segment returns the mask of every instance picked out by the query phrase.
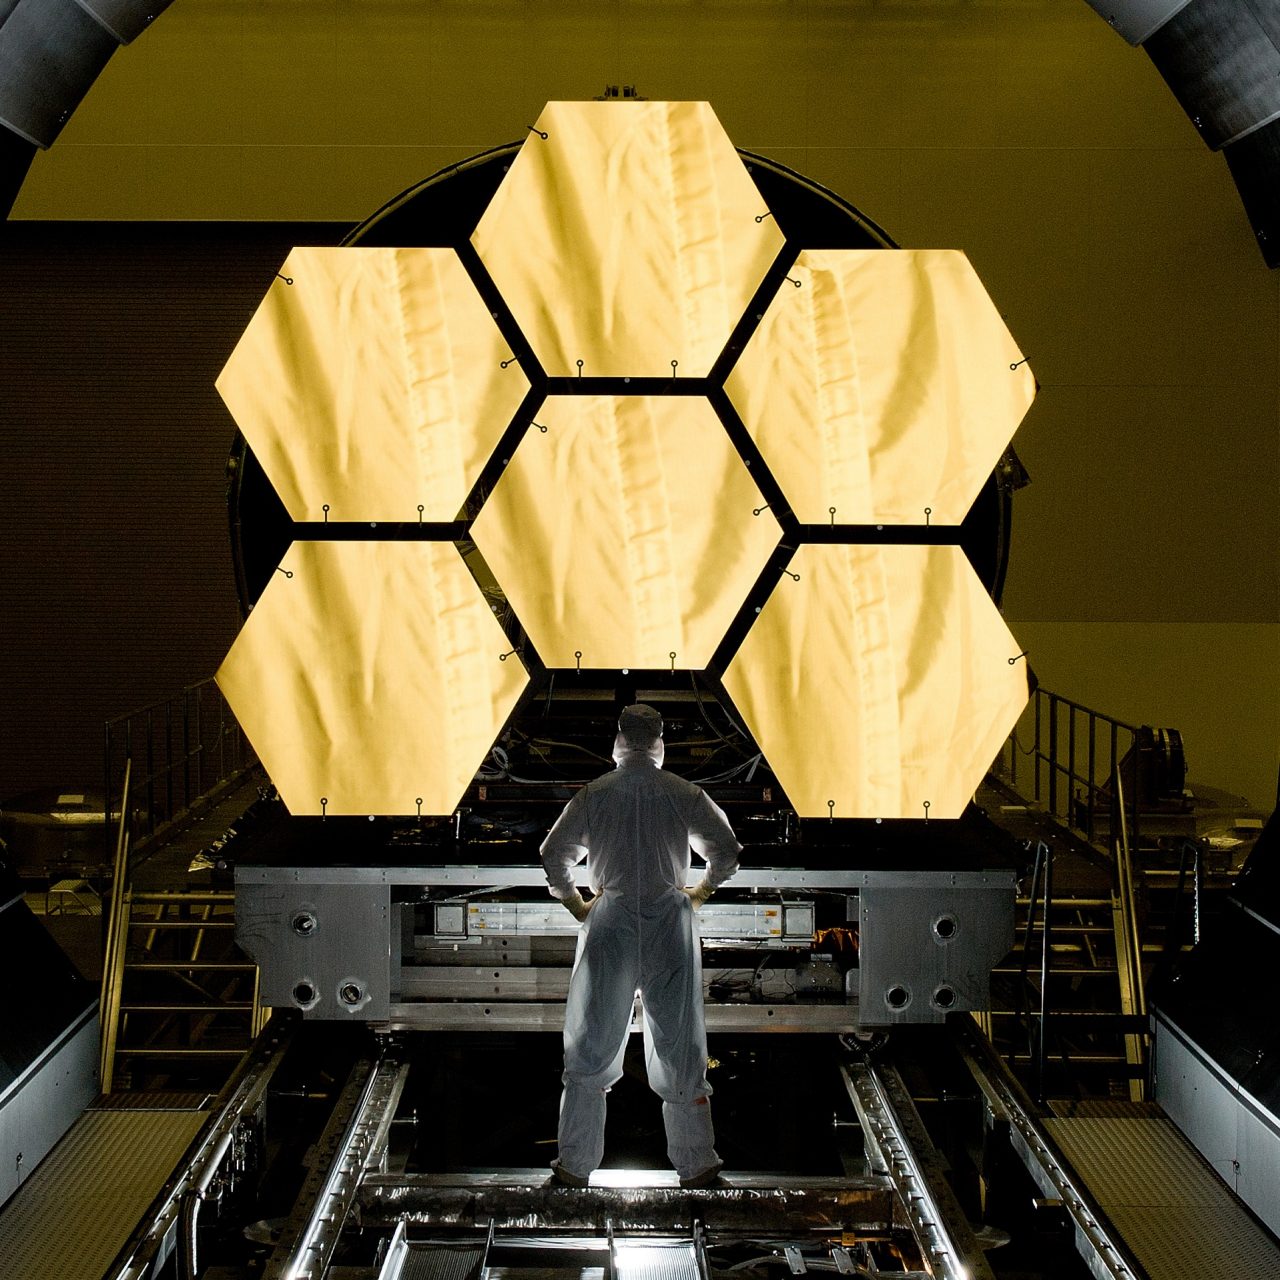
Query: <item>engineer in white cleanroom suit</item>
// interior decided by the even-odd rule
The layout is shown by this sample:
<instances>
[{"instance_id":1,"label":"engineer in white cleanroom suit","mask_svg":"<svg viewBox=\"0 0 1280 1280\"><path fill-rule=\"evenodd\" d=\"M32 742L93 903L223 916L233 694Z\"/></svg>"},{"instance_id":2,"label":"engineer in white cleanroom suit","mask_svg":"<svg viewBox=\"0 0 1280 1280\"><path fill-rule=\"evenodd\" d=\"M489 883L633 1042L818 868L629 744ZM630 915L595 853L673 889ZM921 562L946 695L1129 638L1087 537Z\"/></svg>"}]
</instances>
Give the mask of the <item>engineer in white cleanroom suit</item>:
<instances>
[{"instance_id":1,"label":"engineer in white cleanroom suit","mask_svg":"<svg viewBox=\"0 0 1280 1280\"><path fill-rule=\"evenodd\" d=\"M551 891L581 923L565 1013L563 1090L554 1178L563 1185L584 1186L603 1156L607 1090L620 1078L635 992L642 993L647 1075L651 1087L662 1098L669 1157L685 1186L710 1185L720 1170L710 1113L700 947L693 912L737 869L740 846L722 810L697 785L663 770L662 718L654 708L639 703L623 710L613 751L616 769L582 788L568 804L542 844L541 855ZM586 902L574 886L571 869L585 857L594 898ZM708 862L698 886L687 888L691 848Z\"/></svg>"}]
</instances>

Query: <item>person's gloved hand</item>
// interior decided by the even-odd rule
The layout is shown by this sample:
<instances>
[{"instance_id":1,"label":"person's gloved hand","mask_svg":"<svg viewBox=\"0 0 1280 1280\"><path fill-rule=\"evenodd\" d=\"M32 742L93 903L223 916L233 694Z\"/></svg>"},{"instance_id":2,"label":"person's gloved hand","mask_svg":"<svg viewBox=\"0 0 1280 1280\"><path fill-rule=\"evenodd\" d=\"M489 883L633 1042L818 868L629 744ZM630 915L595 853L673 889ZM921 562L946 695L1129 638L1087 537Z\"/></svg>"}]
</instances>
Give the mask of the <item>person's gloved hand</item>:
<instances>
[{"instance_id":1,"label":"person's gloved hand","mask_svg":"<svg viewBox=\"0 0 1280 1280\"><path fill-rule=\"evenodd\" d=\"M699 908L712 896L713 888L707 880L704 879L692 888L687 887L682 890L690 899L695 909Z\"/></svg>"},{"instance_id":2,"label":"person's gloved hand","mask_svg":"<svg viewBox=\"0 0 1280 1280\"><path fill-rule=\"evenodd\" d=\"M583 922L598 899L598 897L594 897L588 902L584 900L580 892L576 891L570 896L562 899L563 904L579 923Z\"/></svg>"}]
</instances>

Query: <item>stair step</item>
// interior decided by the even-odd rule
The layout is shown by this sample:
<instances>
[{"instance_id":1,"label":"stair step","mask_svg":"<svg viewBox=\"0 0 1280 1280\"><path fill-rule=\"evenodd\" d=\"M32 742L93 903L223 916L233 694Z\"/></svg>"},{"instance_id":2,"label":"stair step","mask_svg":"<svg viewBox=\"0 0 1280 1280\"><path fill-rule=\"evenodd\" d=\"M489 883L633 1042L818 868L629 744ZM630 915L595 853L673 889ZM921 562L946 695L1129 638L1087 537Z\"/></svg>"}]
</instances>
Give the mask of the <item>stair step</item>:
<instances>
[{"instance_id":1,"label":"stair step","mask_svg":"<svg viewBox=\"0 0 1280 1280\"><path fill-rule=\"evenodd\" d=\"M116 1057L177 1059L175 1058L241 1058L251 1046L247 1042L243 1047L233 1048L183 1047L177 1046L167 1048L147 1047L132 1047L116 1045Z\"/></svg>"},{"instance_id":2,"label":"stair step","mask_svg":"<svg viewBox=\"0 0 1280 1280\"><path fill-rule=\"evenodd\" d=\"M122 1004L119 1009L124 1013L239 1013L251 1011L253 1007L252 1002L211 1002L205 1003L138 1003Z\"/></svg>"},{"instance_id":3,"label":"stair step","mask_svg":"<svg viewBox=\"0 0 1280 1280\"><path fill-rule=\"evenodd\" d=\"M235 921L226 919L206 920L174 920L168 919L154 920L132 917L129 922L131 928L144 929L173 929L190 930L235 929Z\"/></svg>"}]
</instances>

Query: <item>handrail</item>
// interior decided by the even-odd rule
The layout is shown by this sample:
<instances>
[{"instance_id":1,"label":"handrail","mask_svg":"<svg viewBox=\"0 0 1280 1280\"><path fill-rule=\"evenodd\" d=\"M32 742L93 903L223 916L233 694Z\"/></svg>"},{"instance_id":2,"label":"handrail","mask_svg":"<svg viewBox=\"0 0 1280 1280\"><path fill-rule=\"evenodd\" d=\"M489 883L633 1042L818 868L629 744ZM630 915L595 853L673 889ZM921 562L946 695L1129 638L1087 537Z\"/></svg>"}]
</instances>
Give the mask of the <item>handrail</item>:
<instances>
[{"instance_id":1,"label":"handrail","mask_svg":"<svg viewBox=\"0 0 1280 1280\"><path fill-rule=\"evenodd\" d=\"M1130 960L1133 967L1135 982L1135 1013L1143 1017L1146 1013L1145 988L1141 962L1141 955L1137 923L1136 897L1134 887L1133 851L1129 841L1124 808L1123 780L1118 771L1115 782L1119 839L1117 847L1118 858L1117 863L1123 874L1120 881L1130 923Z\"/></svg>"},{"instance_id":2,"label":"handrail","mask_svg":"<svg viewBox=\"0 0 1280 1280\"><path fill-rule=\"evenodd\" d=\"M178 694L135 709L104 722L104 761L106 840L110 851L111 814L117 799L122 813L130 814L135 855L151 841L182 820L217 791L244 774L254 761L252 750L212 677L183 688ZM117 789L117 781L125 764L133 765L130 782Z\"/></svg>"},{"instance_id":3,"label":"handrail","mask_svg":"<svg viewBox=\"0 0 1280 1280\"><path fill-rule=\"evenodd\" d=\"M1132 853L1125 819L1123 779L1117 768L1113 785L1114 813L1112 843L1116 905L1114 916L1116 927L1117 962L1122 1014L1145 1019L1146 1009L1139 927L1137 917ZM1126 1061L1130 1067L1142 1068L1146 1059L1144 1039L1142 1032L1126 1032L1124 1037ZM1142 1101L1145 1095L1145 1080L1140 1076L1132 1076L1129 1081L1130 1101Z\"/></svg>"},{"instance_id":4,"label":"handrail","mask_svg":"<svg viewBox=\"0 0 1280 1280\"><path fill-rule=\"evenodd\" d=\"M1013 787L1018 788L1022 757L1030 757L1032 799L1044 805L1049 814L1099 849L1108 852L1096 829L1095 817L1110 810L1112 780L1119 775L1122 756L1139 743L1141 728L1097 711L1078 702L1040 687L1035 690L1020 725L1030 714L1034 738L1029 748L1022 745L1016 728L999 762ZM1139 807L1136 786L1126 814L1132 845L1138 845Z\"/></svg>"},{"instance_id":5,"label":"handrail","mask_svg":"<svg viewBox=\"0 0 1280 1280\"><path fill-rule=\"evenodd\" d=\"M124 918L130 837L128 826L127 806L122 805L119 818L108 919L102 983L99 1002L100 1042L99 1080L102 1093L110 1093L113 1083L114 1057L123 973L123 964L126 952ZM127 760L126 764L123 794L127 795L132 774L132 760Z\"/></svg>"},{"instance_id":6,"label":"handrail","mask_svg":"<svg viewBox=\"0 0 1280 1280\"><path fill-rule=\"evenodd\" d=\"M1025 748L1016 729L999 761L1010 784L1018 788L1020 760L1030 756L1033 798L1054 819L1106 856L1112 869L1112 930L1115 941L1121 1015L1128 1020L1145 1020L1146 1004L1135 884L1140 810L1136 756L1142 729L1045 689L1036 688L1022 723L1032 720L1034 740ZM1124 1032L1125 1061L1139 1073L1130 1078L1131 1100L1142 1100L1145 1084L1140 1074L1146 1057L1143 1031ZM1038 1089L1043 1089L1045 1025L1050 1009L1043 1005L1038 1037L1028 1044ZM1122 763L1127 752L1135 753L1134 784L1126 796ZM1037 853L1028 921L1034 916L1037 875L1041 873L1041 856ZM1029 959L1024 950L1024 974Z\"/></svg>"}]
</instances>

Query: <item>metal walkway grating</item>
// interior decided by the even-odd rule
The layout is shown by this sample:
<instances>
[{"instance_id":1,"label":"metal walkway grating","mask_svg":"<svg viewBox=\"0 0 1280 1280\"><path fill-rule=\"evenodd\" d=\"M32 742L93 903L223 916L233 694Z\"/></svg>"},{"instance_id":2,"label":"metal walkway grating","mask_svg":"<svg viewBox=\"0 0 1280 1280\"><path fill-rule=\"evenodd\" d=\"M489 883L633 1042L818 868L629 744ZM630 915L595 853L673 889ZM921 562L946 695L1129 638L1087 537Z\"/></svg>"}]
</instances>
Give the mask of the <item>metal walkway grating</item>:
<instances>
[{"instance_id":1,"label":"metal walkway grating","mask_svg":"<svg viewBox=\"0 0 1280 1280\"><path fill-rule=\"evenodd\" d=\"M617 1280L699 1280L700 1276L695 1248L692 1243L684 1242L665 1244L636 1244L619 1242L614 1245L614 1274Z\"/></svg>"},{"instance_id":2,"label":"metal walkway grating","mask_svg":"<svg viewBox=\"0 0 1280 1280\"><path fill-rule=\"evenodd\" d=\"M475 1247L423 1246L410 1243L404 1263L399 1273L400 1280L470 1280L479 1274L487 1252L484 1246Z\"/></svg>"},{"instance_id":3,"label":"metal walkway grating","mask_svg":"<svg viewBox=\"0 0 1280 1280\"><path fill-rule=\"evenodd\" d=\"M104 1111L86 1111L0 1212L0 1280L98 1280L126 1240L206 1118L204 1112Z\"/></svg>"},{"instance_id":4,"label":"metal walkway grating","mask_svg":"<svg viewBox=\"0 0 1280 1280\"><path fill-rule=\"evenodd\" d=\"M1168 1119L1078 1116L1045 1119L1045 1126L1153 1280L1185 1280L1191 1276L1243 1275L1255 1280L1280 1280L1280 1245L1247 1211Z\"/></svg>"}]
</instances>

